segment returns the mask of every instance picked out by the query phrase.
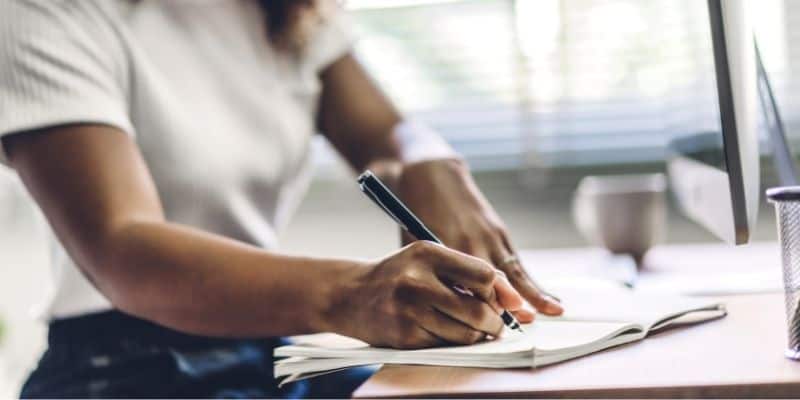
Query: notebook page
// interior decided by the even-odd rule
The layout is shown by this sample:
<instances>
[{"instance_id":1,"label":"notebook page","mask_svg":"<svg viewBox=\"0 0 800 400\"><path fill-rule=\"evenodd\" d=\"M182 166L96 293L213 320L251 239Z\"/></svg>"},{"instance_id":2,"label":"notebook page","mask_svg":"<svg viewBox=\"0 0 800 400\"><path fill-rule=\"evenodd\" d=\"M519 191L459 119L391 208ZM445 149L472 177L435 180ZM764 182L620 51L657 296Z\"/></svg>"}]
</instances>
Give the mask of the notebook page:
<instances>
[{"instance_id":1,"label":"notebook page","mask_svg":"<svg viewBox=\"0 0 800 400\"><path fill-rule=\"evenodd\" d=\"M457 346L418 350L410 351L417 354L442 355L467 354L472 355L486 355L505 354L530 351L535 348L545 350L555 350L576 347L603 340L615 336L618 332L635 327L630 324L613 322L590 322L580 323L560 321L535 321L531 323L522 325L524 333L506 330L501 338L468 346Z\"/></svg>"},{"instance_id":2,"label":"notebook page","mask_svg":"<svg viewBox=\"0 0 800 400\"><path fill-rule=\"evenodd\" d=\"M524 325L525 334L530 342L534 344L537 351L558 351L606 341L622 332L630 330L643 330L636 324L617 322L600 322L586 321L582 322L555 320L538 320L532 324Z\"/></svg>"},{"instance_id":3,"label":"notebook page","mask_svg":"<svg viewBox=\"0 0 800 400\"><path fill-rule=\"evenodd\" d=\"M418 364L480 367L492 368L533 367L541 357L540 365L585 355L607 347L623 332L635 331L636 325L618 323L549 321L542 321L526 325L524 334L511 333L500 339L468 346L457 346L418 350L399 350L371 348L356 340L332 334L310 335L298 338L302 344L276 349L276 356L293 356L275 363L275 376L311 373L368 364Z\"/></svg>"},{"instance_id":4,"label":"notebook page","mask_svg":"<svg viewBox=\"0 0 800 400\"><path fill-rule=\"evenodd\" d=\"M455 346L413 350L401 350L370 347L364 342L334 334L307 335L295 338L295 345L286 346L276 349L276 356L322 357L337 358L409 358L440 357L476 359L481 356L492 356L500 354L509 354L530 352L535 348L545 350L554 350L566 348L572 348L607 339L624 330L633 328L632 324L611 322L587 322L583 323L559 321L536 321L531 324L523 325L524 333L506 331L501 338L466 346Z\"/></svg>"},{"instance_id":5,"label":"notebook page","mask_svg":"<svg viewBox=\"0 0 800 400\"><path fill-rule=\"evenodd\" d=\"M557 292L562 301L565 311L561 317L549 317L540 315L539 318L545 320L626 322L636 323L647 327L667 317L684 313L688 311L706 308L714 308L718 306L718 302L712 299L704 298L699 298L662 294L645 294L622 288L618 290L583 290L579 291L562 288Z\"/></svg>"},{"instance_id":6,"label":"notebook page","mask_svg":"<svg viewBox=\"0 0 800 400\"><path fill-rule=\"evenodd\" d=\"M512 332L505 332L502 338L483 342L468 346L455 346L413 350L402 350L371 347L364 342L334 334L307 335L299 338L295 345L279 347L275 351L275 355L279 357L291 356L310 357L359 357L368 358L393 356L399 353L405 353L417 355L421 357L435 355L455 355L504 354L519 352L532 351L533 345L529 335Z\"/></svg>"}]
</instances>

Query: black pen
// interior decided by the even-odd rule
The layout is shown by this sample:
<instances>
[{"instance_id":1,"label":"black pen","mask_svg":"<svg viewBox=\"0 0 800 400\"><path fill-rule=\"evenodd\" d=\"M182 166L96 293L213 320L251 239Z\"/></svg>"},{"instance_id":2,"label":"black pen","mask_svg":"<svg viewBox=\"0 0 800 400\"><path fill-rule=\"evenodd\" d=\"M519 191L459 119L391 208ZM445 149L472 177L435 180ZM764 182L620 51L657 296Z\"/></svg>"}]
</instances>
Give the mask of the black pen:
<instances>
[{"instance_id":1,"label":"black pen","mask_svg":"<svg viewBox=\"0 0 800 400\"><path fill-rule=\"evenodd\" d=\"M359 176L357 180L362 191L374 202L380 207L405 230L417 239L429 241L443 245L442 241L432 233L412 211L406 207L398 197L376 176L371 171L367 170ZM516 331L523 332L520 324L512 314L507 310L502 310L501 317L506 326Z\"/></svg>"}]
</instances>

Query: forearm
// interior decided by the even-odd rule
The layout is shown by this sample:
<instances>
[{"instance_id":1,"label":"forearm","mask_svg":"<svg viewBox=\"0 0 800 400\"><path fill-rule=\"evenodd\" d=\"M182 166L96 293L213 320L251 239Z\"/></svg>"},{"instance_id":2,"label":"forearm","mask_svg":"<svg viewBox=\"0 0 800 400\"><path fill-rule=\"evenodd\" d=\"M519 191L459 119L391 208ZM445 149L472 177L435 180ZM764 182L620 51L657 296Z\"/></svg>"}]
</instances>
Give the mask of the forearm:
<instances>
[{"instance_id":1,"label":"forearm","mask_svg":"<svg viewBox=\"0 0 800 400\"><path fill-rule=\"evenodd\" d=\"M215 235L174 224L155 222L127 224L111 235L103 245L107 249L102 268L95 268L95 282L119 309L188 333L215 336L255 337L303 334L333 329L326 319L337 284L360 265L356 262L293 257L269 253L261 249Z\"/></svg>"},{"instance_id":2,"label":"forearm","mask_svg":"<svg viewBox=\"0 0 800 400\"><path fill-rule=\"evenodd\" d=\"M439 134L422 123L412 120L402 120L387 133L384 140L389 143L397 143L396 153L393 157L375 158L371 160L367 167L380 176L387 182L395 183L402 173L404 166L430 161L443 161L447 164L453 164L461 167L465 166L460 156Z\"/></svg>"},{"instance_id":3,"label":"forearm","mask_svg":"<svg viewBox=\"0 0 800 400\"><path fill-rule=\"evenodd\" d=\"M332 144L357 172L369 168L390 182L400 174L404 165L428 160L459 157L453 149L434 131L422 124L409 120L400 113L391 102L372 81L353 56L348 55L329 66L321 75L323 87L318 118L319 128Z\"/></svg>"}]
</instances>

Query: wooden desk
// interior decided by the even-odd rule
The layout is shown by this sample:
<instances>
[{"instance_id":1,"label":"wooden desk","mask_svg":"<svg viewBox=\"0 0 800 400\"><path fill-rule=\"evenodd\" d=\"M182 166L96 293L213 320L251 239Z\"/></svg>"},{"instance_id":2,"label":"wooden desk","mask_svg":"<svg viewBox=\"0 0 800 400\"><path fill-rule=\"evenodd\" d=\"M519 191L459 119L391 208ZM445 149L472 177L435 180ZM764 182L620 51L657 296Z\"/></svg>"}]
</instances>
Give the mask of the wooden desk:
<instances>
[{"instance_id":1,"label":"wooden desk","mask_svg":"<svg viewBox=\"0 0 800 400\"><path fill-rule=\"evenodd\" d=\"M728 296L721 298L728 306L729 314L726 318L696 326L664 332L639 342L560 364L532 370L500 370L465 368L409 366L386 366L354 393L355 397L625 397L793 397L800 395L800 362L793 362L783 357L786 339L783 297L781 293L763 294ZM742 249L728 250L729 263L718 263L718 268L739 270L744 262L766 267L776 262L774 243ZM714 245L703 252L696 252L704 247L689 246L665 249L661 252L672 257L683 252L686 256L674 260L705 258L714 252ZM661 264L660 274L668 270L668 265ZM529 263L537 256L526 253ZM754 255L759 251L764 253L763 259Z\"/></svg>"}]
</instances>

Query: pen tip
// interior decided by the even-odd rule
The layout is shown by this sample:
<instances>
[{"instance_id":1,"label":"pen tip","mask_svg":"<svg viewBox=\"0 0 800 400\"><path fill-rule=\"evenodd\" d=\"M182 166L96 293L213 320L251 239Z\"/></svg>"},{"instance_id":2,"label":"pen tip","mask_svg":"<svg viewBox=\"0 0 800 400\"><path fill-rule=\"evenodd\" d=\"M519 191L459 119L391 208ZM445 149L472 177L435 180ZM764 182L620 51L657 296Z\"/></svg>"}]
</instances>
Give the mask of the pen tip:
<instances>
[{"instance_id":1,"label":"pen tip","mask_svg":"<svg viewBox=\"0 0 800 400\"><path fill-rule=\"evenodd\" d=\"M521 325L513 315L507 310L502 310L501 317L506 326L513 330L517 331L521 333L523 332Z\"/></svg>"}]
</instances>

